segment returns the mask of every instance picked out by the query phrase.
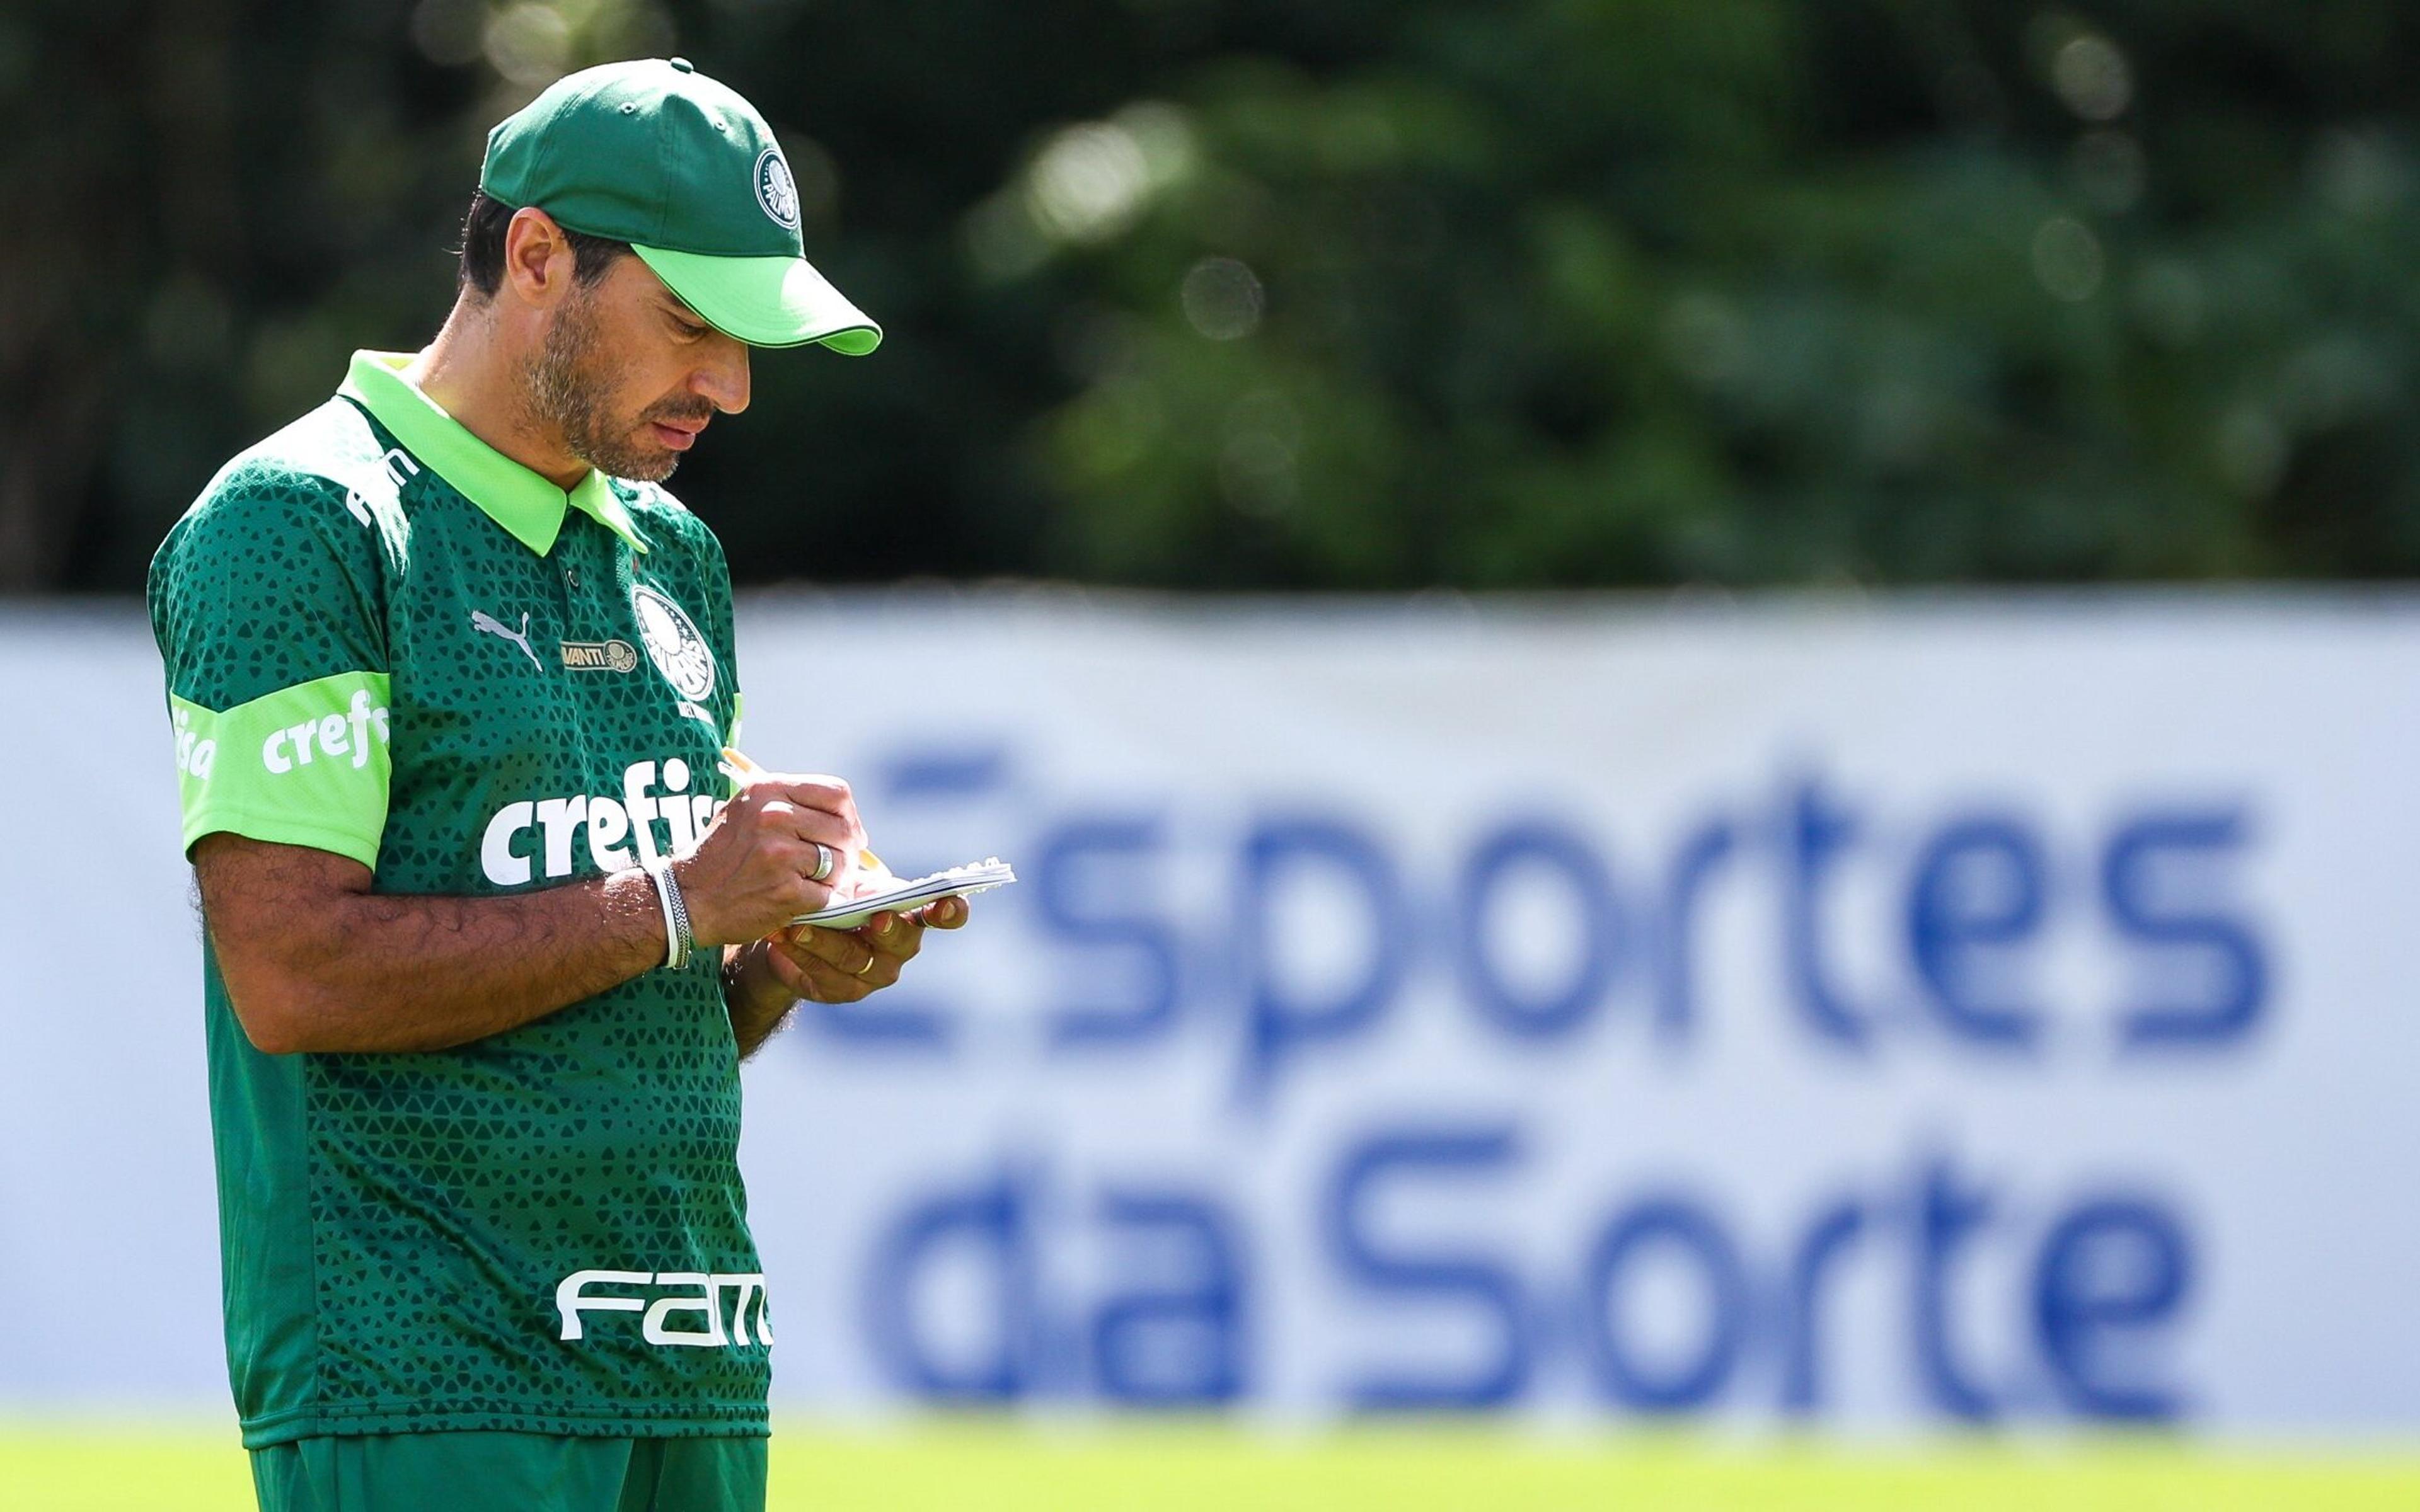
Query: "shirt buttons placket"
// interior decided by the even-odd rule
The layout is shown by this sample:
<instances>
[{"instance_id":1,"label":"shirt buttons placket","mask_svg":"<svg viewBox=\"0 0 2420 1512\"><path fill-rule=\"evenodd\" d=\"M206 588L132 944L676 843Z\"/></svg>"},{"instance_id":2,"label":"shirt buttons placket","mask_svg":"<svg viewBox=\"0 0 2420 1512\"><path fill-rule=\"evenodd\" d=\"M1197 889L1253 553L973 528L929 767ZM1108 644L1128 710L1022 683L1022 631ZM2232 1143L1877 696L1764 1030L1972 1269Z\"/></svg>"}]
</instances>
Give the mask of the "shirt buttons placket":
<instances>
[{"instance_id":1,"label":"shirt buttons placket","mask_svg":"<svg viewBox=\"0 0 2420 1512\"><path fill-rule=\"evenodd\" d=\"M577 569L568 559L568 542L558 544L557 573L557 623L561 627L560 634L573 634L572 627L579 622L575 611L577 580Z\"/></svg>"}]
</instances>

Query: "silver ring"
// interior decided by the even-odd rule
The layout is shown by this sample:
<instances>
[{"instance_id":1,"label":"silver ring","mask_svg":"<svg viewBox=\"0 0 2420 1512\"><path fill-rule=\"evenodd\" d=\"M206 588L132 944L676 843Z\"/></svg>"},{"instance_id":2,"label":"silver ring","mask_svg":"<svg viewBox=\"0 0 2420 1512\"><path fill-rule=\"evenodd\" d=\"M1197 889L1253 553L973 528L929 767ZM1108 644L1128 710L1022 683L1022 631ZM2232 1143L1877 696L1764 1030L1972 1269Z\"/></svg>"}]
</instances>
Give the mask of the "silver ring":
<instances>
[{"instance_id":1,"label":"silver ring","mask_svg":"<svg viewBox=\"0 0 2420 1512\"><path fill-rule=\"evenodd\" d=\"M820 842L813 842L818 855L817 870L809 874L808 881L822 882L830 876L836 865L837 856L835 852Z\"/></svg>"}]
</instances>

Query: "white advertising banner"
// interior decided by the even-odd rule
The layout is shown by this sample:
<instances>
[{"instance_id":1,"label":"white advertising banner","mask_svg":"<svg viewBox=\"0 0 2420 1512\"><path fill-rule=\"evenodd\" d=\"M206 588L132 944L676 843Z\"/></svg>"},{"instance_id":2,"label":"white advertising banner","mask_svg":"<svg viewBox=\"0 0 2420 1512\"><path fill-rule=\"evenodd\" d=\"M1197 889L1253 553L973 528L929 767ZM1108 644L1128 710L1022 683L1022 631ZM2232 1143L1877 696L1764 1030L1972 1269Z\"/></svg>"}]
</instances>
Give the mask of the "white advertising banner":
<instances>
[{"instance_id":1,"label":"white advertising banner","mask_svg":"<svg viewBox=\"0 0 2420 1512\"><path fill-rule=\"evenodd\" d=\"M1082 1410L1231 1408L1271 1421L1437 1409L1576 1423L1665 1417L1836 1427L2165 1421L2221 1435L2357 1434L2420 1427L2419 948L2412 857L2420 853L2420 601L2273 596L1801 601L1678 611L1635 603L1179 603L1033 594L747 598L738 622L752 757L852 779L877 849L904 874L999 855L1021 876L865 1005L807 1008L748 1068L745 1161L779 1335L777 1405L855 1415L937 1402ZM0 1399L225 1403L196 953L156 661L137 609L117 605L0 615L1 765L21 841L0 880L0 1285L27 1301L0 1352Z\"/></svg>"}]
</instances>

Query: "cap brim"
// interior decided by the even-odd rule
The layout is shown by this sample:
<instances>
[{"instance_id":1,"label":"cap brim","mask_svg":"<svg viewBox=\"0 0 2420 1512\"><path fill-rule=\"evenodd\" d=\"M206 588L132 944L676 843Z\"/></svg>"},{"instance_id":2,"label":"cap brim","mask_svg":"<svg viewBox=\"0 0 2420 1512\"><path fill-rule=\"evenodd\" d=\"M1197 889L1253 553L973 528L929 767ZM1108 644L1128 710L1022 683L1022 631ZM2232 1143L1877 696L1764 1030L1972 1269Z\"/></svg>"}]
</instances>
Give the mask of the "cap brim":
<instances>
[{"instance_id":1,"label":"cap brim","mask_svg":"<svg viewBox=\"0 0 2420 1512\"><path fill-rule=\"evenodd\" d=\"M635 245L631 249L697 314L729 335L752 346L779 347L818 343L847 356L872 353L882 338L881 329L845 298L804 258L717 256Z\"/></svg>"}]
</instances>

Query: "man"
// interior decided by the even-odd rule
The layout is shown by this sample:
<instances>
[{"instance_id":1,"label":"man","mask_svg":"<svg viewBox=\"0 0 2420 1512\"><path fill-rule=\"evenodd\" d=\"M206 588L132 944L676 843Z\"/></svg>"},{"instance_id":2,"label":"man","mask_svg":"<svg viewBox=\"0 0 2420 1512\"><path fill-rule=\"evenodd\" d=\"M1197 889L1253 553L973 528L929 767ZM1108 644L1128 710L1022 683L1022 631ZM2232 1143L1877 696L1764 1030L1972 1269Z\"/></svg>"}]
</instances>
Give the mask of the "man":
<instances>
[{"instance_id":1,"label":"man","mask_svg":"<svg viewBox=\"0 0 2420 1512\"><path fill-rule=\"evenodd\" d=\"M358 353L336 398L230 462L169 535L153 564L149 602L168 679L188 846L206 918L205 984L231 1375L262 1507L541 1512L762 1507L770 1316L737 1170L738 1067L801 996L849 1001L893 981L927 926L963 923L962 901L846 933L785 927L851 883L865 838L846 785L830 778L754 777L719 802L718 763L739 721L727 568L715 536L658 485L715 415L746 408L752 344L872 351L881 333L804 260L789 170L762 118L743 99L675 58L597 68L564 80L493 131L465 233L458 302L431 347L414 356Z\"/></svg>"}]
</instances>

